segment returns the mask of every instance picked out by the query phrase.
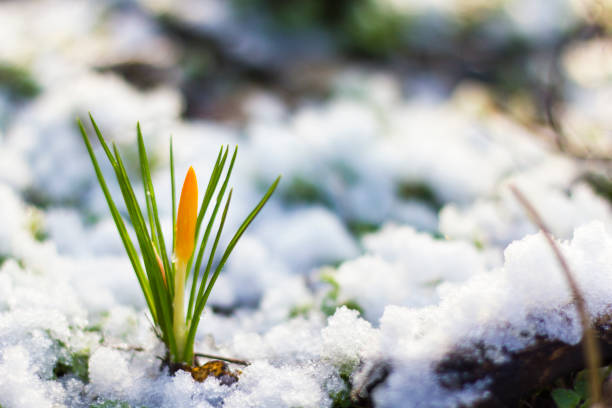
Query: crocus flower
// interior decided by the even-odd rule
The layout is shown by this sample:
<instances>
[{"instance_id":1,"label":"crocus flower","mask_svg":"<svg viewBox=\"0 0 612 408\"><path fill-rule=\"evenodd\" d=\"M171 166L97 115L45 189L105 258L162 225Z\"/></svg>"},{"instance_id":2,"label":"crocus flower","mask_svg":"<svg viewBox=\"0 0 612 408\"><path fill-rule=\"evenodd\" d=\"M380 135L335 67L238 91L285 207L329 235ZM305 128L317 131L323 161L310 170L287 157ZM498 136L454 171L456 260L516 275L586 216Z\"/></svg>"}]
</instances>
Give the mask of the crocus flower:
<instances>
[{"instance_id":1,"label":"crocus flower","mask_svg":"<svg viewBox=\"0 0 612 408\"><path fill-rule=\"evenodd\" d=\"M176 223L176 236L174 252L178 263L183 262L187 263L193 252L195 244L195 232L197 216L198 202L198 189L195 171L190 167L185 178L180 197L178 209L178 213Z\"/></svg>"},{"instance_id":2,"label":"crocus flower","mask_svg":"<svg viewBox=\"0 0 612 408\"><path fill-rule=\"evenodd\" d=\"M231 189L227 196L214 243L209 252L206 270L200 279L199 273L204 248L225 192L237 153L237 147L229 157L229 146L221 147L207 185L207 191L200 207L204 214L213 195L220 185L214 210L208 220L201 219L208 227L199 247L198 255L192 263L196 245L196 233L198 222L198 190L195 172L191 167L187 172L181 192L176 219L174 214L176 208L173 149L170 141L170 170L172 190L173 225L173 253L171 258L167 250L158 214L156 200L143 136L139 125L137 125L138 151L146 202L146 217L143 213L126 172L119 150L114 146L109 148L91 114L91 122L96 132L97 138L114 170L131 223L138 240L139 254L107 185L83 124L78 121L83 139L108 206L137 278L153 320L156 331L164 341L168 352L168 360L164 360L164 364L177 363L187 365L193 364L193 346L199 322L214 284L239 239L277 187L281 177L276 179L258 203L244 220L225 248L218 264L211 269L231 198ZM189 301L185 303L185 287L187 276L193 271L192 289L188 291ZM145 224L148 217L150 229ZM187 303L188 313L184 312ZM230 166L225 170L227 162Z\"/></svg>"},{"instance_id":3,"label":"crocus flower","mask_svg":"<svg viewBox=\"0 0 612 408\"><path fill-rule=\"evenodd\" d=\"M195 233L197 217L198 193L197 181L195 171L190 167L185 178L179 201L178 211L176 223L176 237L174 250L176 269L174 281L175 285L173 305L173 328L179 356L182 356L185 347L186 333L186 326L184 310L184 291L187 265L193 253L195 245Z\"/></svg>"}]
</instances>

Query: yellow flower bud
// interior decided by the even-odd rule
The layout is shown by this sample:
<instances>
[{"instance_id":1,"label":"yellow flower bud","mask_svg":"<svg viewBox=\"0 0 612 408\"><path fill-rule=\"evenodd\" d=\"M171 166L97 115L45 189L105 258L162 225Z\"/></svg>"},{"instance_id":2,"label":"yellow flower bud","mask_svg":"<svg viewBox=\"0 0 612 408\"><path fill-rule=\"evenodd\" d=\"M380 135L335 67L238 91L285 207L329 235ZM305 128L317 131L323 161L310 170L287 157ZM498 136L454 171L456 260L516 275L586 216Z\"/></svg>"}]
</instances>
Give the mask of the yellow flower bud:
<instances>
[{"instance_id":1,"label":"yellow flower bud","mask_svg":"<svg viewBox=\"0 0 612 408\"><path fill-rule=\"evenodd\" d=\"M198 191L196 175L192 167L190 167L185 178L179 202L176 224L176 236L174 252L177 259L185 263L189 260L194 250L195 244L195 230L197 218L198 202Z\"/></svg>"}]
</instances>

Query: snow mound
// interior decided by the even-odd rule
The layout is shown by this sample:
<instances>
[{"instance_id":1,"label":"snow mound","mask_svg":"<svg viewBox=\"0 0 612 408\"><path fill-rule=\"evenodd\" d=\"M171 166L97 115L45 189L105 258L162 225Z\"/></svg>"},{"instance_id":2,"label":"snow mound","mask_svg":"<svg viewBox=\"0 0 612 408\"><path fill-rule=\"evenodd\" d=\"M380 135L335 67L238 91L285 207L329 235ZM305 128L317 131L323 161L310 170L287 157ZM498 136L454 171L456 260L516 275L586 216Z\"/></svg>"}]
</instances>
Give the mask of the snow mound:
<instances>
[{"instance_id":1,"label":"snow mound","mask_svg":"<svg viewBox=\"0 0 612 408\"><path fill-rule=\"evenodd\" d=\"M461 285L450 285L442 291L439 305L423 308L388 306L380 321L381 349L384 357L392 362L393 370L386 383L375 392L376 406L391 407L411 401L416 404L425 401L432 406L451 406L472 401L486 396L486 379L454 392L441 386L440 379L435 373L436 364L448 353L459 348L473 348L480 344L492 362L502 362L511 357L512 353L518 351L540 339L558 340L568 344L575 344L581 340L582 331L568 286L549 247L541 233L513 242L504 253L505 262L503 267L488 274L477 275ZM609 300L612 289L612 236L599 221L577 228L571 242L558 242L583 292L591 319L609 314L612 310Z\"/></svg>"}]
</instances>

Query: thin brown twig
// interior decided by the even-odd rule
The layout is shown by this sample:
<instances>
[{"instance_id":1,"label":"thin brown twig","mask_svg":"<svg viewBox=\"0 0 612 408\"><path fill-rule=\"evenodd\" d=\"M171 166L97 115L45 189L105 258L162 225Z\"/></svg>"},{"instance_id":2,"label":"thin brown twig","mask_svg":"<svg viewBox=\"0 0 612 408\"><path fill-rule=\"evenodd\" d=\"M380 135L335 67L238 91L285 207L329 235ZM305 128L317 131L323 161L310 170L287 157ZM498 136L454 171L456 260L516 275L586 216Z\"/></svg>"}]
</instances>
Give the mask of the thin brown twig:
<instances>
[{"instance_id":1,"label":"thin brown twig","mask_svg":"<svg viewBox=\"0 0 612 408\"><path fill-rule=\"evenodd\" d=\"M112 345L113 344L105 346L110 347L116 350L131 352L129 351L140 352L144 352L145 350L143 347L139 346L132 346L124 344L120 344Z\"/></svg>"},{"instance_id":2,"label":"thin brown twig","mask_svg":"<svg viewBox=\"0 0 612 408\"><path fill-rule=\"evenodd\" d=\"M225 357L203 353L194 353L194 356L224 361L245 366L251 365L249 361ZM129 351L142 352L146 350L143 347L137 346L131 346L123 344L118 344L116 345L107 345L107 346L120 351Z\"/></svg>"},{"instance_id":3,"label":"thin brown twig","mask_svg":"<svg viewBox=\"0 0 612 408\"><path fill-rule=\"evenodd\" d=\"M515 185L510 185L510 188L531 219L540 229L554 253L560 265L573 296L580 319L583 331L583 350L587 364L591 402L592 407L601 403L601 381L599 377L599 368L601 365L601 354L597 342L595 334L591 326L590 319L586 310L586 303L581 291L570 269L568 264L559 247L552 237L551 233L534 207L520 190Z\"/></svg>"},{"instance_id":4,"label":"thin brown twig","mask_svg":"<svg viewBox=\"0 0 612 408\"><path fill-rule=\"evenodd\" d=\"M232 363L247 366L251 364L247 361L238 359L223 357L220 356L203 353L194 353L194 356L212 359L224 361Z\"/></svg>"}]
</instances>

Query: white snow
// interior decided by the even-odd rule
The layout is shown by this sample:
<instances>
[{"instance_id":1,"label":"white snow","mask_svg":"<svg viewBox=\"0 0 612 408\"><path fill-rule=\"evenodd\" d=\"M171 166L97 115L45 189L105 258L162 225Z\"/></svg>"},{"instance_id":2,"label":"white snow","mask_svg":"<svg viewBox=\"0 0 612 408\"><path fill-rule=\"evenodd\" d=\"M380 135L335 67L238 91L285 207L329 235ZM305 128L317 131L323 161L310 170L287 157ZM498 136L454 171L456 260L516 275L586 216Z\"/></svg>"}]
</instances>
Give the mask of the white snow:
<instances>
[{"instance_id":1,"label":"white snow","mask_svg":"<svg viewBox=\"0 0 612 408\"><path fill-rule=\"evenodd\" d=\"M582 334L568 287L551 250L507 187L512 184L523 190L552 231L584 293L592 319L612 312L612 214L609 202L593 190L583 177L592 164L557 152L538 124L529 126L498 110L489 88L466 80L451 91L440 80L423 74L402 83L385 73L361 69L339 70L327 99L317 102L297 101L290 108L273 92L252 90L241 108L242 122L184 119L184 98L173 80L147 91L139 90L117 75L98 69L106 65L140 62L171 72L184 51L176 48L153 16L165 12L195 28L235 43L231 55L256 64L282 57L265 33L250 34L232 7L221 1L183 2L139 0L128 6L96 1L45 0L0 3L0 64L23 69L39 84L41 93L16 106L0 91L0 406L4 408L76 408L115 402L133 407L329 407L349 391L347 380L355 385L376 362L385 361L392 367L391 376L374 390L377 407L467 405L486 395L487 379L459 390L444 389L434 368L450 350L485 343L490 358L498 363L542 337L576 345ZM91 110L107 140L117 143L140 199L143 193L138 175L135 125L140 120L149 155L163 230L170 238L171 218L168 142L173 133L177 183L192 164L198 173L201 193L221 144L241 147L229 187L236 188L221 245L225 244L271 182L282 173L280 188L241 240L216 283L196 337L197 351L249 360L237 383L227 387L214 378L198 384L183 370L171 375L159 364L166 351L153 332L143 297L109 213L74 119L85 119ZM429 46L433 27L443 39L455 34L468 12L496 44L521 38L536 48L588 18L571 0L537 4L516 0L487 2L379 0L375 3L402 18L419 19L414 47ZM568 101L558 113L572 149L588 156L610 153L610 58L605 55L609 40L595 39L571 45L562 58ZM124 208L115 179L89 124L84 123L120 211Z\"/></svg>"}]
</instances>

